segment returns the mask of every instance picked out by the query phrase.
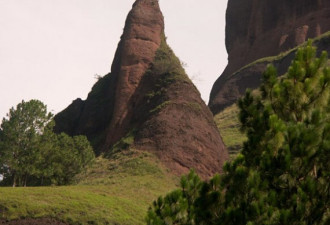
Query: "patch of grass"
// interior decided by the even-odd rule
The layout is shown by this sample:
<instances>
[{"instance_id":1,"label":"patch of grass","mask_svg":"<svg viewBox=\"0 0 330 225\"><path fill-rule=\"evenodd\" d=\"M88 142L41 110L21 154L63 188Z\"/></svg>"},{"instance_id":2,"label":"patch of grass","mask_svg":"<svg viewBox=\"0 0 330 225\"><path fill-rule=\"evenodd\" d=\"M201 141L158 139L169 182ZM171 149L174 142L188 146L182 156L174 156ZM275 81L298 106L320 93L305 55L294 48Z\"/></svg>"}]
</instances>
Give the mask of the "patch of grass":
<instances>
[{"instance_id":1,"label":"patch of grass","mask_svg":"<svg viewBox=\"0 0 330 225\"><path fill-rule=\"evenodd\" d=\"M0 188L0 219L9 219L51 217L73 224L117 224L126 225L130 224L134 225L143 224L147 209L151 202L160 195L163 195L177 186L178 182L178 178L169 174L167 171L152 154L140 151L129 149L114 154L112 159L108 159L100 157L95 160L95 163L82 174L77 177L80 182L75 186L11 188L12 187Z\"/></svg>"},{"instance_id":2,"label":"patch of grass","mask_svg":"<svg viewBox=\"0 0 330 225\"><path fill-rule=\"evenodd\" d=\"M200 113L202 109L201 105L199 103L193 102L189 102L184 105L186 106L193 111L197 113Z\"/></svg>"},{"instance_id":3,"label":"patch of grass","mask_svg":"<svg viewBox=\"0 0 330 225\"><path fill-rule=\"evenodd\" d=\"M328 31L319 36L313 39L313 42L320 41L320 40L325 38L330 37L330 31Z\"/></svg>"},{"instance_id":4,"label":"patch of grass","mask_svg":"<svg viewBox=\"0 0 330 225\"><path fill-rule=\"evenodd\" d=\"M239 73L245 69L260 63L271 63L273 62L281 59L293 52L297 50L298 48L299 47L295 47L285 52L281 52L281 53L275 56L270 56L258 59L257 60L250 63L244 66L238 70L239 71L234 72L232 76L234 76Z\"/></svg>"},{"instance_id":5,"label":"patch of grass","mask_svg":"<svg viewBox=\"0 0 330 225\"><path fill-rule=\"evenodd\" d=\"M154 113L159 111L172 103L171 101L165 101L163 102L154 108L150 110L150 113Z\"/></svg>"},{"instance_id":6,"label":"patch of grass","mask_svg":"<svg viewBox=\"0 0 330 225\"><path fill-rule=\"evenodd\" d=\"M110 157L113 153L115 153L119 151L124 150L130 149L129 148L134 142L135 135L136 133L136 129L133 129L127 133L125 137L121 138L118 142L114 144L110 151L108 152L111 154L106 156Z\"/></svg>"},{"instance_id":7,"label":"patch of grass","mask_svg":"<svg viewBox=\"0 0 330 225\"><path fill-rule=\"evenodd\" d=\"M112 224L116 222L122 224L143 224L137 217L129 216L129 214L133 214L137 215L141 214L141 206L136 202L132 202L128 199L118 197L111 194L110 187L104 186L70 186L66 187L45 187L23 188L1 188L0 192L2 196L0 200L0 205L6 207L6 211L2 214L2 218L10 219L29 218L52 217L74 224Z\"/></svg>"},{"instance_id":8,"label":"patch of grass","mask_svg":"<svg viewBox=\"0 0 330 225\"><path fill-rule=\"evenodd\" d=\"M154 89L145 95L147 103L156 103L156 105L152 105L151 109L148 111L151 113L155 113L174 102L168 101L166 95L169 87L174 84L180 82L190 82L188 77L179 59L168 45L166 41L165 35L163 33L162 40L160 46L157 50L154 59L150 68L146 71L145 76L150 78L154 83Z\"/></svg>"},{"instance_id":9,"label":"patch of grass","mask_svg":"<svg viewBox=\"0 0 330 225\"><path fill-rule=\"evenodd\" d=\"M174 53L172 49L170 48L166 42L166 39L164 34L162 34L162 40L159 48L157 49L155 57L150 71L153 75L160 76L161 79L160 86L166 86L174 82L175 81L181 80L185 80L189 79L185 72L185 71L179 59Z\"/></svg>"},{"instance_id":10,"label":"patch of grass","mask_svg":"<svg viewBox=\"0 0 330 225\"><path fill-rule=\"evenodd\" d=\"M231 158L234 157L237 153L241 151L243 144L243 143L247 138L245 134L240 132L239 110L238 106L236 104L232 104L234 105L228 107L221 112L217 114L214 118L223 140L226 146L227 147Z\"/></svg>"}]
</instances>

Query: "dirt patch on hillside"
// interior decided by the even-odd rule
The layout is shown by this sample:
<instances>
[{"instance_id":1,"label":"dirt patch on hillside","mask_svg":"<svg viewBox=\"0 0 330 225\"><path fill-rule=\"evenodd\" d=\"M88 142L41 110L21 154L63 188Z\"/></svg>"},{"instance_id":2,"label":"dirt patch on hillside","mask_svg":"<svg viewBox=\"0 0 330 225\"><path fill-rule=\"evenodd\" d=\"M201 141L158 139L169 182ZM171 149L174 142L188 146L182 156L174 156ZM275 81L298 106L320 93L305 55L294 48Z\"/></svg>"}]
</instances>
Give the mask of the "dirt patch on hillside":
<instances>
[{"instance_id":1,"label":"dirt patch on hillside","mask_svg":"<svg viewBox=\"0 0 330 225\"><path fill-rule=\"evenodd\" d=\"M56 220L52 218L48 218L32 219L29 218L27 219L14 220L10 221L4 220L0 220L0 225L68 225L70 224L66 223Z\"/></svg>"}]
</instances>

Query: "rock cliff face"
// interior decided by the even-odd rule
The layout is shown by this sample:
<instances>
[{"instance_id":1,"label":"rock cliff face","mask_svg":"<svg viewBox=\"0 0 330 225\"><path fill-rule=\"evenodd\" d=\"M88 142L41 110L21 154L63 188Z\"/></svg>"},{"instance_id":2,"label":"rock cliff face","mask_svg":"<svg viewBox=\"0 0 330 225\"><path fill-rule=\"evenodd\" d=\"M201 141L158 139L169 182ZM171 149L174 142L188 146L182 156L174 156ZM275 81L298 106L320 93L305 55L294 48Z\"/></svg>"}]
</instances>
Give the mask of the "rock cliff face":
<instances>
[{"instance_id":1,"label":"rock cliff face","mask_svg":"<svg viewBox=\"0 0 330 225\"><path fill-rule=\"evenodd\" d=\"M132 9L127 18L125 28L116 52L111 71L117 76L116 83L115 98L112 117L109 126L107 127L105 148L107 148L115 143L127 132L134 108L135 103L131 101L132 96L136 91L144 74L152 62L154 58L156 51L160 47L162 33L164 30L164 20L157 1L153 0L140 0L135 2Z\"/></svg>"},{"instance_id":2,"label":"rock cliff face","mask_svg":"<svg viewBox=\"0 0 330 225\"><path fill-rule=\"evenodd\" d=\"M202 177L206 178L217 172L221 172L222 166L228 155L209 109L202 100L198 91L186 75L178 59L166 43L164 33L164 20L158 4L158 0L137 0L127 18L123 35L117 49L110 73L99 80L94 86L85 101L78 99L55 117L56 125L55 129L58 133L63 131L71 135L81 134L86 135L92 143L97 154L104 153L111 156L112 151L128 147L154 153L165 165L178 175L188 172L190 168L194 168Z\"/></svg>"},{"instance_id":3,"label":"rock cliff face","mask_svg":"<svg viewBox=\"0 0 330 225\"><path fill-rule=\"evenodd\" d=\"M231 75L246 65L258 59L276 55L303 43L309 38L314 38L330 30L330 1L328 0L261 0L229 0L226 16L226 46L228 54L228 65L223 73L215 83L211 92L209 105L213 113L217 113L227 106L235 102L239 96L237 92L230 92L233 88L231 85ZM245 90L247 87L258 86L259 80L256 84L254 77L250 77L247 81L246 86L239 87Z\"/></svg>"}]
</instances>

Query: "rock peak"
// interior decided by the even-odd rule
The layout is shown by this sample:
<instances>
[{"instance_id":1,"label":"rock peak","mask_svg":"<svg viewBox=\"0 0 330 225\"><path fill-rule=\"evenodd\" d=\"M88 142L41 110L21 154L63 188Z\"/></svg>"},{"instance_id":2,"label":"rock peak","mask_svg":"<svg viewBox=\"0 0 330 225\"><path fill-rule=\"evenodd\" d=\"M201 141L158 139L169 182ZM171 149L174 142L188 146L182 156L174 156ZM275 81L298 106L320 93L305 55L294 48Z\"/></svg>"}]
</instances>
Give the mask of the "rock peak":
<instances>
[{"instance_id":1,"label":"rock peak","mask_svg":"<svg viewBox=\"0 0 330 225\"><path fill-rule=\"evenodd\" d=\"M218 130L213 120L212 114L201 98L198 91L186 74L179 60L166 42L164 31L164 19L156 0L137 0L134 4L126 19L124 31L118 46L112 65L111 73L103 77L95 84L86 101L75 100L70 106L55 117L57 132L65 132L72 135L81 134L87 135L94 147L97 154L104 153L110 157L113 152L129 147L138 150L151 152L159 158L161 162L177 175L187 173L192 167L205 179L217 172L221 172L224 161L228 158L228 153L223 143Z\"/></svg>"},{"instance_id":2,"label":"rock peak","mask_svg":"<svg viewBox=\"0 0 330 225\"><path fill-rule=\"evenodd\" d=\"M136 0L133 5L133 7L138 6L136 5L142 4L147 5L152 7L157 6L159 7L159 0Z\"/></svg>"},{"instance_id":3,"label":"rock peak","mask_svg":"<svg viewBox=\"0 0 330 225\"><path fill-rule=\"evenodd\" d=\"M132 9L129 13L126 20L124 31L118 46L112 66L112 74L117 77L116 96L116 100L114 104L114 109L111 122L108 128L106 143L104 148L107 148L119 140L126 131L127 133L127 126L130 120L130 111L132 107L130 100L132 96L139 84L144 74L154 59L156 51L160 45L162 36L164 32L164 19L157 0L137 0L133 5Z\"/></svg>"}]
</instances>

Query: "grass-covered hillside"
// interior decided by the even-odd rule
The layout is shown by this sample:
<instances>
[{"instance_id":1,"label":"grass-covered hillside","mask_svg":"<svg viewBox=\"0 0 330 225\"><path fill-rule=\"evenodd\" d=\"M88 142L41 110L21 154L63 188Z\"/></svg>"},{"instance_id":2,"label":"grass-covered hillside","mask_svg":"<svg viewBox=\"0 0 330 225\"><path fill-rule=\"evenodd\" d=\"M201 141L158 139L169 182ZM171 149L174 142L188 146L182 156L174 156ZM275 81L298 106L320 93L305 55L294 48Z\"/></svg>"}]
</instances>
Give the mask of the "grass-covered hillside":
<instances>
[{"instance_id":1,"label":"grass-covered hillside","mask_svg":"<svg viewBox=\"0 0 330 225\"><path fill-rule=\"evenodd\" d=\"M239 110L238 106L235 104L226 108L215 116L214 118L223 140L229 152L231 158L235 156L242 148L242 145L246 138L245 134L240 131Z\"/></svg>"},{"instance_id":2,"label":"grass-covered hillside","mask_svg":"<svg viewBox=\"0 0 330 225\"><path fill-rule=\"evenodd\" d=\"M157 196L165 194L174 188L178 182L178 178L170 175L154 156L149 153L131 150L126 150L112 156L111 160L100 157L96 159L92 166L85 172L77 177L79 184L72 186L50 187L34 187L18 188L4 187L0 188L0 219L13 220L24 218L34 218L51 217L72 224L112 224L129 225L144 224L144 220L148 207Z\"/></svg>"}]
</instances>

